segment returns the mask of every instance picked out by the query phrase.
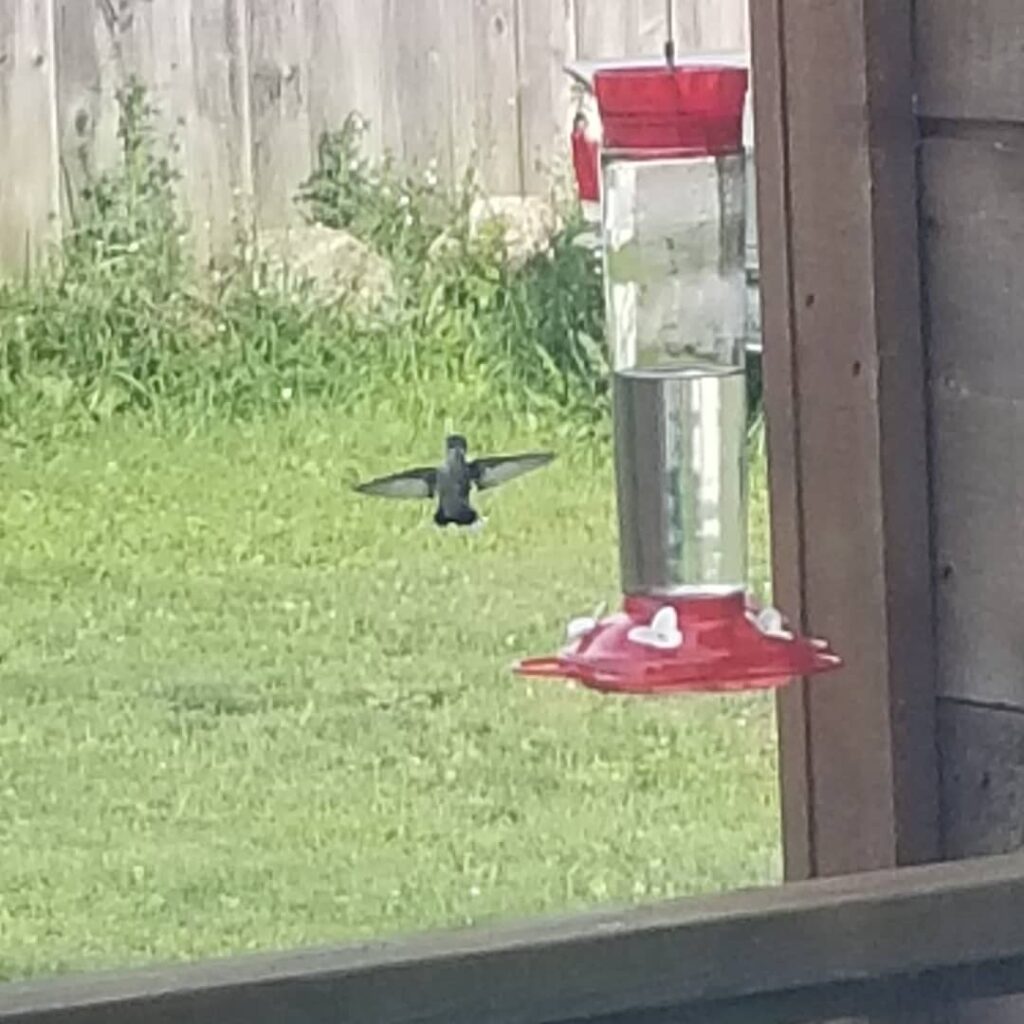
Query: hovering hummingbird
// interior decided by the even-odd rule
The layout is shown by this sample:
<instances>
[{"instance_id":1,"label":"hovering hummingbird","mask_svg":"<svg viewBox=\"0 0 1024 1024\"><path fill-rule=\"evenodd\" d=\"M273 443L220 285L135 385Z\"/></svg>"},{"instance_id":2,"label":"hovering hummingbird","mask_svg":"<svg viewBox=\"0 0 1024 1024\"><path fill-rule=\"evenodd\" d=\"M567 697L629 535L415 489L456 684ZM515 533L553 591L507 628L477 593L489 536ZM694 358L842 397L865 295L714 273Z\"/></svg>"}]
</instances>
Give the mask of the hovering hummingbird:
<instances>
[{"instance_id":1,"label":"hovering hummingbird","mask_svg":"<svg viewBox=\"0 0 1024 1024\"><path fill-rule=\"evenodd\" d=\"M462 527L471 527L481 519L470 503L470 494L473 484L479 490L491 489L516 477L548 464L555 457L553 453L527 453L505 456L487 456L467 460L467 442L465 436L453 434L446 437L444 462L436 467L418 467L381 477L356 486L355 490L364 494L394 498L437 499L437 507L433 518L436 525L442 527L452 524Z\"/></svg>"}]
</instances>

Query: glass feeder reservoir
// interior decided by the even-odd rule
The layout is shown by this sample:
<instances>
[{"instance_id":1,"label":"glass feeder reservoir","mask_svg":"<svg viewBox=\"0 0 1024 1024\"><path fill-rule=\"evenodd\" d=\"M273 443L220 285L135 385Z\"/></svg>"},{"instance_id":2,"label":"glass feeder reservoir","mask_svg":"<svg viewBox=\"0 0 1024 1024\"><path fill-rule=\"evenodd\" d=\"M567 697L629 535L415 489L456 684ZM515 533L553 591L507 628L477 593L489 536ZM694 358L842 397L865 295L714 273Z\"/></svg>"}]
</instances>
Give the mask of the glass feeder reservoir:
<instances>
[{"instance_id":1,"label":"glass feeder reservoir","mask_svg":"<svg viewBox=\"0 0 1024 1024\"><path fill-rule=\"evenodd\" d=\"M756 607L747 592L746 325L745 214L746 185L742 128L749 74L742 60L706 57L690 61L618 62L593 66L585 77L596 98L601 121L600 192L607 332L613 378L615 457L623 610L604 619L575 619L569 626L569 645L556 657L527 659L516 667L521 674L568 677L599 689L641 692L768 687L842 664L823 641L798 638L775 609Z\"/></svg>"},{"instance_id":2,"label":"glass feeder reservoir","mask_svg":"<svg viewBox=\"0 0 1024 1024\"><path fill-rule=\"evenodd\" d=\"M606 303L613 386L622 587L628 593L687 588L720 593L746 590L745 189L742 121L747 75L745 67L661 67L597 72L595 86L604 132L601 166Z\"/></svg>"}]
</instances>

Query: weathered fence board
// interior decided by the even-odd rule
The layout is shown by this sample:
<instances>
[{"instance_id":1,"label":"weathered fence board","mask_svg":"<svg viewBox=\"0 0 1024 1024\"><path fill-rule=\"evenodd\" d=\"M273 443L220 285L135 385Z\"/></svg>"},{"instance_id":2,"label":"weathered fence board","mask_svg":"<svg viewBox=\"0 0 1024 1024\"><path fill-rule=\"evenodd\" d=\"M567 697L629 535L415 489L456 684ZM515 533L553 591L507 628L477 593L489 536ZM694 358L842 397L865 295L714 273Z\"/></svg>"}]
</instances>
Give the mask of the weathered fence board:
<instances>
[{"instance_id":1,"label":"weathered fence board","mask_svg":"<svg viewBox=\"0 0 1024 1024\"><path fill-rule=\"evenodd\" d=\"M351 112L358 112L367 123L367 141L375 152L384 147L384 86L382 61L384 57L383 3L367 3L363 0L307 0L306 28L309 35L309 117L314 145L324 132L339 129Z\"/></svg>"},{"instance_id":2,"label":"weathered fence board","mask_svg":"<svg viewBox=\"0 0 1024 1024\"><path fill-rule=\"evenodd\" d=\"M457 23L450 22L448 0L427 0L414 4L397 0L388 3L388 19L382 44L382 54L389 67L388 73L395 85L402 146L399 154L409 166L424 166L433 157L447 173L452 169L451 136L453 62L459 60L462 65L472 57L469 53L456 54L454 31L466 25L465 18Z\"/></svg>"},{"instance_id":3,"label":"weathered fence board","mask_svg":"<svg viewBox=\"0 0 1024 1024\"><path fill-rule=\"evenodd\" d=\"M104 154L100 161L111 158L115 148L116 118L112 95L103 87L102 68L112 55L101 50L108 34L93 5L74 0L57 0L55 7L57 94L56 106L60 139L61 189L62 206L70 223L74 221L77 201L90 176L95 173L98 154ZM20 176L24 172L19 169L15 173Z\"/></svg>"},{"instance_id":4,"label":"weathered fence board","mask_svg":"<svg viewBox=\"0 0 1024 1024\"><path fill-rule=\"evenodd\" d=\"M636 36L633 41L635 52L649 55L658 54L663 51L666 38L666 0L636 0L631 6L635 11ZM681 37L675 26L675 20L673 16L673 28L675 45L682 52L695 49L695 41L685 35Z\"/></svg>"},{"instance_id":5,"label":"weathered fence board","mask_svg":"<svg viewBox=\"0 0 1024 1024\"><path fill-rule=\"evenodd\" d=\"M186 181L185 197L193 228L205 250L222 250L230 243L233 233L232 214L243 213L240 197L251 192L253 181L250 144L251 128L248 118L249 95L245 72L248 65L244 22L235 0L191 0L179 9L190 17L181 30L181 39L188 44L188 55L182 53L182 64L188 71L182 82L179 126L189 171Z\"/></svg>"},{"instance_id":6,"label":"weathered fence board","mask_svg":"<svg viewBox=\"0 0 1024 1024\"><path fill-rule=\"evenodd\" d=\"M520 92L519 97L519 136L524 192L540 194L549 190L553 180L567 164L569 158L567 148L557 146L557 140L567 138L571 127L570 82L563 69L567 56L575 53L575 10L572 0L518 0Z\"/></svg>"},{"instance_id":7,"label":"weathered fence board","mask_svg":"<svg viewBox=\"0 0 1024 1024\"><path fill-rule=\"evenodd\" d=\"M577 33L576 38L577 55L582 58L593 59L622 56L635 51L637 44L637 4L628 0L576 0L577 19L576 24Z\"/></svg>"},{"instance_id":8,"label":"weathered fence board","mask_svg":"<svg viewBox=\"0 0 1024 1024\"><path fill-rule=\"evenodd\" d=\"M577 48L579 56L591 59L640 54L652 56L662 53L666 37L665 0L576 0ZM673 24L676 49L679 53L724 50L746 50L748 45L747 4L742 0L673 0Z\"/></svg>"},{"instance_id":9,"label":"weathered fence board","mask_svg":"<svg viewBox=\"0 0 1024 1024\"><path fill-rule=\"evenodd\" d=\"M252 192L244 27L240 0L182 0L176 5L83 4L78 0L56 0L57 88L61 147L61 178L63 205L74 216L76 200L88 180L110 165L118 149L116 93L133 75L146 85L158 113L158 126L163 143L175 146L174 161L185 177L181 196L202 253L231 239L231 218L238 205L235 197Z\"/></svg>"},{"instance_id":10,"label":"weathered fence board","mask_svg":"<svg viewBox=\"0 0 1024 1024\"><path fill-rule=\"evenodd\" d=\"M0 987L0 1021L15 1024L173 1024L202 1020L230 1024L322 1024L340 1020L371 1024L608 1024L771 1021L775 1024L833 1018L842 1012L945 1007L956 999L1024 990L1024 865L1020 857L1001 857L747 891L489 931L472 931L336 950L278 953L241 959Z\"/></svg>"},{"instance_id":11,"label":"weathered fence board","mask_svg":"<svg viewBox=\"0 0 1024 1024\"><path fill-rule=\"evenodd\" d=\"M146 85L157 112L155 126L165 144L175 145L174 159L177 166L188 173L184 197L192 201L191 188L192 180L204 171L198 152L193 153L189 145L188 133L190 118L194 120L192 0L180 0L178 4L157 3L137 4L121 1L94 5L100 65L99 87L104 100L105 136L104 145L111 145L117 126L114 94L133 76ZM97 153L97 170L106 163L110 153ZM197 212L201 223L205 210Z\"/></svg>"},{"instance_id":12,"label":"weathered fence board","mask_svg":"<svg viewBox=\"0 0 1024 1024\"><path fill-rule=\"evenodd\" d=\"M695 36L693 48L697 50L746 50L749 46L748 19L742 16L744 8L734 0L697 0L694 7L695 21Z\"/></svg>"},{"instance_id":13,"label":"weathered fence board","mask_svg":"<svg viewBox=\"0 0 1024 1024\"><path fill-rule=\"evenodd\" d=\"M472 0L471 50L460 59L472 61L475 86L474 120L473 125L479 171L488 190L497 193L514 193L520 190L522 178L519 127L519 55L517 51L517 5L514 0ZM542 52L527 54L529 63L544 56ZM453 130L458 132L463 126L453 123Z\"/></svg>"},{"instance_id":14,"label":"weathered fence board","mask_svg":"<svg viewBox=\"0 0 1024 1024\"><path fill-rule=\"evenodd\" d=\"M54 232L60 212L56 110L55 56L53 45L53 9L50 0L5 0L0 6L0 226L0 265L22 266L33 261L43 244Z\"/></svg>"},{"instance_id":15,"label":"weathered fence board","mask_svg":"<svg viewBox=\"0 0 1024 1024\"><path fill-rule=\"evenodd\" d=\"M303 0L247 0L249 13L248 32L251 117L252 121L254 202L257 219L264 224L288 224L299 216L292 200L297 187L308 174L312 163L312 134L310 128L306 9Z\"/></svg>"},{"instance_id":16,"label":"weathered fence board","mask_svg":"<svg viewBox=\"0 0 1024 1024\"><path fill-rule=\"evenodd\" d=\"M69 214L86 179L109 165L116 153L116 90L130 74L139 76L161 111L160 132L177 137L184 199L197 229L217 246L227 241L240 206L251 206L264 226L294 220L293 190L311 169L316 140L355 109L369 121L368 145L375 154L386 148L413 164L436 160L442 176L460 175L475 161L485 188L493 192L547 192L555 175L567 171L568 82L562 67L571 58L660 53L666 33L664 0L5 0L0 6L0 144L5 186L0 192L0 269L17 270L51 231L51 216L61 203ZM678 51L744 47L747 35L745 0L673 0Z\"/></svg>"}]
</instances>

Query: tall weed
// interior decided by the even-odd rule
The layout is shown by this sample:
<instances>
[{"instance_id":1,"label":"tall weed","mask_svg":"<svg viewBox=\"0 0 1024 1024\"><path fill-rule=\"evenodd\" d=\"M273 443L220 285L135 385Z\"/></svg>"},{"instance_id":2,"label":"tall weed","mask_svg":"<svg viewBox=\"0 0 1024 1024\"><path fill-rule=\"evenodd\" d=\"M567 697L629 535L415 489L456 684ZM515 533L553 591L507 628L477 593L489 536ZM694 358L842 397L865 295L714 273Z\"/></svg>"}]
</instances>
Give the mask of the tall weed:
<instances>
[{"instance_id":1,"label":"tall weed","mask_svg":"<svg viewBox=\"0 0 1024 1024\"><path fill-rule=\"evenodd\" d=\"M295 199L309 221L346 230L388 261L395 281L394 297L370 311L343 301L327 301L298 281L284 288L260 285L249 237L215 268L198 265L179 200L172 147L155 133L155 112L141 86L131 81L118 95L120 155L115 166L93 178L75 204L76 220L40 274L28 282L0 286L0 430L10 436L67 429L126 413L163 421L250 416L303 401L386 403L395 415L545 417L563 433L606 433L609 406L599 259L573 242L583 227L572 203L562 212L565 224L547 248L523 262L509 260L499 234L471 231L469 212L479 191L471 174L453 187L442 185L432 169L410 174L389 157L374 161L364 154L364 124L356 114L320 140L315 167Z\"/></svg>"}]
</instances>

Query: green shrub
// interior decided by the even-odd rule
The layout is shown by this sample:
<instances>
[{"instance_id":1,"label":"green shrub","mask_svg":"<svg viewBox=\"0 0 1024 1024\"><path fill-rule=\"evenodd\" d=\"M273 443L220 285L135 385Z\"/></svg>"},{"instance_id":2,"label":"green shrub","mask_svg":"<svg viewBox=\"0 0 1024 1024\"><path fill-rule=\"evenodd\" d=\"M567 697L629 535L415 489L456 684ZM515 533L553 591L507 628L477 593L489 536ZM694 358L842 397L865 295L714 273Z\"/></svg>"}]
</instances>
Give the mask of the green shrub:
<instances>
[{"instance_id":1,"label":"green shrub","mask_svg":"<svg viewBox=\"0 0 1024 1024\"><path fill-rule=\"evenodd\" d=\"M211 273L197 266L175 192L178 177L153 130L153 111L142 88L133 82L118 95L120 156L117 166L90 182L76 204L76 222L37 279L0 289L0 426L9 433L35 425L95 420L126 412L159 416L241 416L308 399L349 402L386 396L390 405L413 413L447 402L455 416L470 402L492 406L499 415L549 413L589 431L606 416L605 370L601 353L601 291L593 257L570 243L576 224L553 241L551 252L517 269L509 269L494 237L470 238L467 213L475 192L471 178L451 192L440 188L433 176L403 176L389 157L375 164L361 155L361 122L355 116L320 142L316 168L297 198L312 220L345 229L391 261L399 289L394 302L370 315L318 299L300 281L284 290L258 287L244 236L232 257Z\"/></svg>"},{"instance_id":2,"label":"green shrub","mask_svg":"<svg viewBox=\"0 0 1024 1024\"><path fill-rule=\"evenodd\" d=\"M404 370L413 381L426 372L455 384L481 376L511 410L555 406L590 426L607 415L607 369L603 349L603 299L598 257L572 242L584 227L574 209L563 212L568 225L552 239L550 249L519 265L509 265L500 238L486 232L472 238L469 217L472 202L480 193L471 174L453 190L443 189L430 169L419 175L403 173L389 157L375 164L362 155L363 121L353 114L339 131L322 136L315 169L297 198L312 221L344 229L389 258L399 277L400 299L397 331L406 338Z\"/></svg>"},{"instance_id":3,"label":"green shrub","mask_svg":"<svg viewBox=\"0 0 1024 1024\"><path fill-rule=\"evenodd\" d=\"M126 413L167 420L248 416L303 401L386 403L395 415L443 414L457 419L484 409L500 417L544 416L563 433L605 434L608 424L608 370L603 347L603 305L599 258L573 241L584 227L572 203L562 212L564 224L547 249L522 262L510 261L494 232L471 233L469 212L478 191L471 175L454 187L442 187L433 171L406 173L389 157L373 162L363 154L363 122L356 114L319 141L316 165L295 199L309 220L349 232L387 260L394 274L395 296L372 312L320 298L299 280L279 289L260 286L249 239L240 233L235 251L214 269L199 266L177 195L178 174L154 129L154 112L142 88L133 81L118 95L120 160L88 184L75 204L75 222L41 273L29 282L0 286L0 427L7 435L66 428Z\"/></svg>"}]
</instances>

